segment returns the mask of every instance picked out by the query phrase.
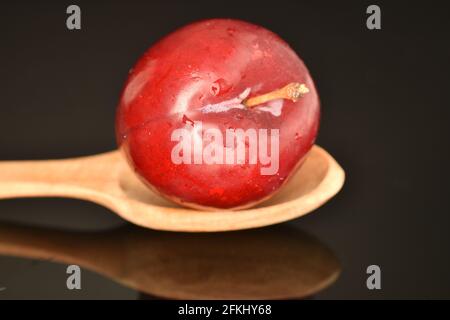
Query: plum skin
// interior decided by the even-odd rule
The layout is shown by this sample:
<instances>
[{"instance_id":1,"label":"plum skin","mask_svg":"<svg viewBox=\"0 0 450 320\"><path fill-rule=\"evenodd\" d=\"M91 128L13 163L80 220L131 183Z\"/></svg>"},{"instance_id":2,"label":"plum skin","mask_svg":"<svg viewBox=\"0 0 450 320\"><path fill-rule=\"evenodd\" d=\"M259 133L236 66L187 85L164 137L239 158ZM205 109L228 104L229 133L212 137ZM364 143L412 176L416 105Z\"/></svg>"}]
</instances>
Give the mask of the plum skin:
<instances>
[{"instance_id":1,"label":"plum skin","mask_svg":"<svg viewBox=\"0 0 450 320\"><path fill-rule=\"evenodd\" d=\"M229 19L213 19L192 23L166 36L146 51L131 70L121 95L116 116L116 138L119 146L124 152L129 163L143 182L162 195L183 205L198 208L236 209L251 206L273 195L301 165L315 141L319 127L320 105L318 94L310 74L303 62L291 48L278 36L265 28L242 21ZM273 175L260 175L260 164L194 164L174 164L171 158L171 152L176 142L171 141L172 130L186 126L186 118L190 121L200 121L205 125L217 128L223 132L228 128L275 128L280 130L279 153L279 171ZM291 82L303 83L309 88L310 92L297 101L282 100L281 115L274 115L259 108L233 109L218 113L203 113L198 110L206 105L219 103L236 97L248 88L251 88L250 97L266 93L282 87Z\"/></svg>"}]
</instances>

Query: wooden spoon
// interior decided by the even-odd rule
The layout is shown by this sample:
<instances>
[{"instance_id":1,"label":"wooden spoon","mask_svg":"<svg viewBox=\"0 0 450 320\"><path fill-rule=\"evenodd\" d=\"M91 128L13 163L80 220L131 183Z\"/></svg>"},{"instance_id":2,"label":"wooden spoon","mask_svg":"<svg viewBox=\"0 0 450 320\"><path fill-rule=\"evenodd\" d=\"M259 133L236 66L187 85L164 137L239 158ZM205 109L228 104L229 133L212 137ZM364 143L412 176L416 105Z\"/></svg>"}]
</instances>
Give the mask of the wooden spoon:
<instances>
[{"instance_id":1,"label":"wooden spoon","mask_svg":"<svg viewBox=\"0 0 450 320\"><path fill-rule=\"evenodd\" d=\"M293 219L306 214L322 205L340 190L344 181L344 171L328 153L318 146L314 146L301 168L276 195L254 208L237 211L222 210L218 211L202 211L183 208L163 198L151 191L138 179L119 151L115 151L93 156L62 160L24 161L14 161L0 162L0 199L22 197L66 197L82 199L97 203L110 209L126 220L144 227L161 230L197 232L227 231L265 226Z\"/></svg>"},{"instance_id":2,"label":"wooden spoon","mask_svg":"<svg viewBox=\"0 0 450 320\"><path fill-rule=\"evenodd\" d=\"M80 233L0 224L0 254L48 260L69 264L76 264L106 276L126 286L154 296L176 299L276 299L308 297L327 287L336 280L340 272L340 265L334 254L316 239L295 228L286 225L274 226L268 228L226 233L172 233L156 231L130 226L111 231L96 233Z\"/></svg>"}]
</instances>

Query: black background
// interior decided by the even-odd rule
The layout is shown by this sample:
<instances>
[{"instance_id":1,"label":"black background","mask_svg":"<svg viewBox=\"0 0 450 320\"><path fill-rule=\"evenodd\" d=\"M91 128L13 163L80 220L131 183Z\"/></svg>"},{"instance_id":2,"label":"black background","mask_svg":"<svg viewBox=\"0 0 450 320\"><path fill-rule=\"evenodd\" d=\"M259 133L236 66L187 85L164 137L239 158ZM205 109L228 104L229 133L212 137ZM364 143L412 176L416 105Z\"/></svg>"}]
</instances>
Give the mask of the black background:
<instances>
[{"instance_id":1,"label":"black background","mask_svg":"<svg viewBox=\"0 0 450 320\"><path fill-rule=\"evenodd\" d=\"M3 3L0 7L0 160L58 158L94 154L114 149L114 115L120 91L129 70L140 55L160 37L187 23L203 18L228 17L243 19L269 28L287 41L306 63L317 85L322 103L322 119L318 142L340 162L347 174L346 184L339 195L317 211L291 223L315 235L332 248L341 261L344 272L335 284L320 294L316 298L450 298L450 212L448 203L449 151L449 76L448 11L443 2L377 1L165 1L53 1ZM65 291L65 267L53 264L0 256L0 286L7 287L0 298L136 298L136 293L86 271L88 287L80 292ZM84 230L106 229L125 223L106 209L81 201L57 199L23 199L0 201L0 220ZM82 31L69 31L66 27L66 6L75 3L82 9ZM366 287L366 266L378 264L382 271L382 291L369 291ZM379 4L382 12L382 29L371 31L366 28L366 9L369 4Z\"/></svg>"}]
</instances>

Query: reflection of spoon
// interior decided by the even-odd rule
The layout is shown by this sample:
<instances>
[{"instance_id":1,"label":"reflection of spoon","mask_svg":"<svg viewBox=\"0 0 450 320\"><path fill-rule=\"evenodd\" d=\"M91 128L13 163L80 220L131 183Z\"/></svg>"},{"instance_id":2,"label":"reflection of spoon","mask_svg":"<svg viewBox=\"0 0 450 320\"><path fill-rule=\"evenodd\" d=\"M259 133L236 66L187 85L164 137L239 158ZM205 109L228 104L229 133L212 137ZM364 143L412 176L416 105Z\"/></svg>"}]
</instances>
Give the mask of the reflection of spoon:
<instances>
[{"instance_id":1,"label":"reflection of spoon","mask_svg":"<svg viewBox=\"0 0 450 320\"><path fill-rule=\"evenodd\" d=\"M263 226L286 221L303 215L317 208L336 194L344 183L344 171L328 153L318 146L314 146L302 167L276 195L256 208L232 212L223 210L211 212L181 208L150 191L134 174L118 151L111 152L95 156L63 160L31 161L16 161L0 162L0 198L59 196L78 198L95 202L109 208L125 219L135 224L153 229L177 231L222 231L244 229Z\"/></svg>"},{"instance_id":2,"label":"reflection of spoon","mask_svg":"<svg viewBox=\"0 0 450 320\"><path fill-rule=\"evenodd\" d=\"M298 298L310 296L334 282L340 271L338 262L333 253L317 240L299 230L282 225L263 229L210 234L172 233L153 231L136 227L127 227L107 232L93 233L79 233L22 227L0 224L0 254L42 259L49 259L69 264L77 264L107 276L124 285L155 296L179 299L261 299Z\"/></svg>"}]
</instances>

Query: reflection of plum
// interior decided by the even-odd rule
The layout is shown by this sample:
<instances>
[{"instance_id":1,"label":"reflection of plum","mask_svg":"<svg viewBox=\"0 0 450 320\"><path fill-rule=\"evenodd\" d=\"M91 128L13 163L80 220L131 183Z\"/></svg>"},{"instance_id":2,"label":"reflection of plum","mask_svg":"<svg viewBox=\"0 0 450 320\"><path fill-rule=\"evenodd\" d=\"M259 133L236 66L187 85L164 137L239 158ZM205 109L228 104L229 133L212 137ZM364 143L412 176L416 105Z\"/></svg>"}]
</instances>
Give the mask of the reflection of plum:
<instances>
[{"instance_id":1,"label":"reflection of plum","mask_svg":"<svg viewBox=\"0 0 450 320\"><path fill-rule=\"evenodd\" d=\"M131 165L149 186L169 198L184 205L197 207L234 208L248 207L274 194L288 179L299 166L314 142L318 130L319 114L319 99L309 72L301 60L287 44L273 33L261 27L235 20L216 19L193 23L167 36L150 48L137 63L131 72L122 94L117 112L116 129L118 143L124 150ZM267 142L261 143L252 151L251 143L244 139L244 163L238 160L237 145L226 145L224 141L213 141L222 148L234 151L231 163L227 162L224 154L218 155L219 148L214 150L214 164L204 163L205 151L202 144L199 161L194 161L195 155L188 154L191 163L176 163L172 158L172 152L177 143L171 137L175 130L192 127L195 122L202 123L204 129L208 127L217 130L225 138L227 130L267 130L271 135ZM270 165L261 159L262 147L272 151L270 162L278 161L272 170L262 173ZM254 99L286 87L286 98L276 94L266 101ZM257 162L249 161L254 156Z\"/></svg>"}]
</instances>

